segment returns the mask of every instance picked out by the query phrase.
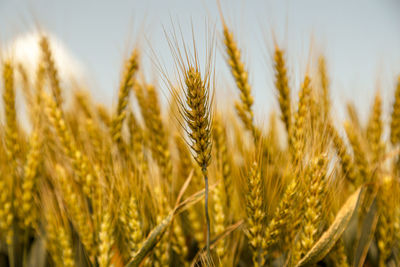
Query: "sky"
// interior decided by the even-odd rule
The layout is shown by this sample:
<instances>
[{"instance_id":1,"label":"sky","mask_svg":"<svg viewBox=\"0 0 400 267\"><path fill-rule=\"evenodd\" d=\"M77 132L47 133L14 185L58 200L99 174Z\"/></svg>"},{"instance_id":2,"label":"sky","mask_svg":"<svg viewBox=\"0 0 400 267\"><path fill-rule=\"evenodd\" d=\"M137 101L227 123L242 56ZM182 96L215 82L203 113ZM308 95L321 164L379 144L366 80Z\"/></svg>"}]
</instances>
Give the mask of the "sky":
<instances>
[{"instance_id":1,"label":"sky","mask_svg":"<svg viewBox=\"0 0 400 267\"><path fill-rule=\"evenodd\" d=\"M359 109L363 118L367 118L369 106L377 89L382 93L386 107L385 112L389 115L396 77L400 72L400 0L338 0L334 1L312 0L220 0L225 19L235 34L248 69L255 99L256 119L262 122L266 120L268 112L278 108L276 93L273 84L273 73L271 57L275 41L286 50L291 87L295 98L302 78L321 52L326 56L331 83L331 95L340 116L346 101L353 101ZM19 36L39 28L44 29L57 37L85 69L85 75L94 99L112 106L116 101L117 91L123 62L133 47L139 46L142 52L142 69L148 81L159 81L164 96L169 92L162 85L162 77L157 76L157 66L166 70L168 77L174 73L174 62L167 40L175 29L189 45L194 34L200 58L204 58L206 35L215 34L215 72L217 99L233 99L237 91L224 59L224 53L221 40L221 22L216 0L119 0L115 1L95 0L0 0L0 45L5 46Z\"/></svg>"}]
</instances>

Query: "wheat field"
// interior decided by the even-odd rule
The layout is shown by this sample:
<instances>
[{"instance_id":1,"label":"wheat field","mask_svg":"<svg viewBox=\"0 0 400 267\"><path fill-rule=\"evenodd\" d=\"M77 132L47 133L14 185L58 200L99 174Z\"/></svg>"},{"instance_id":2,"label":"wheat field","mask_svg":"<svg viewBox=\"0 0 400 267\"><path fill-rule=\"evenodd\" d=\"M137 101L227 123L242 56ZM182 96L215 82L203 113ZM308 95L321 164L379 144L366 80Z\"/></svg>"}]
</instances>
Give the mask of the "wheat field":
<instances>
[{"instance_id":1,"label":"wheat field","mask_svg":"<svg viewBox=\"0 0 400 267\"><path fill-rule=\"evenodd\" d=\"M257 124L254 115L254 99L247 66L233 30L223 21L216 39L212 39L205 59L200 58L195 48L201 44L171 36L168 40L179 73L177 81L159 69L159 74L167 84L169 99L164 106L158 85L147 82L141 70L141 63L145 55L138 46L133 48L122 69L119 88L114 91L118 101L110 108L95 102L84 85L73 83L74 87L67 91L61 82L51 43L44 32L39 38L40 60L33 71L11 57L1 57L1 84L3 117L0 129L0 266L92 266L96 267L175 266L400 266L400 77L393 77L393 95L390 106L383 106L380 91L376 92L366 124L362 123L353 103L347 104L347 120L339 121L333 116L329 69L324 55L319 56L314 68L306 71L299 88L291 88L285 49L276 42L270 64L274 70L274 76L269 78L274 84L279 108L268 117L266 127ZM232 107L220 108L216 105L217 90L213 55L223 52L226 64L237 87L229 88L237 96ZM25 106L26 119L21 118L20 106ZM391 117L384 125L384 113ZM221 51L214 49L217 44L223 47Z\"/></svg>"}]
</instances>

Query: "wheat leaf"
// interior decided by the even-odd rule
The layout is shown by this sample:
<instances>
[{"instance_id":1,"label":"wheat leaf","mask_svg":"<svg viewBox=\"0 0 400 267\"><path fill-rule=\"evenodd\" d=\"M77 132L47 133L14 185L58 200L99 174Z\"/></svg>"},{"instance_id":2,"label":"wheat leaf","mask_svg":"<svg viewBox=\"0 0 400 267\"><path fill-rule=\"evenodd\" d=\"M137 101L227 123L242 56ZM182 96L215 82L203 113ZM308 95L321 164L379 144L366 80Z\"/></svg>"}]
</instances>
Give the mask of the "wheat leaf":
<instances>
[{"instance_id":1,"label":"wheat leaf","mask_svg":"<svg viewBox=\"0 0 400 267\"><path fill-rule=\"evenodd\" d=\"M176 206L161 222L161 223L156 226L150 233L147 238L143 243L141 247L138 251L133 258L125 267L135 267L139 266L148 254L157 244L161 239L175 216L180 213L191 205L201 200L204 194L204 190L201 190Z\"/></svg>"},{"instance_id":2,"label":"wheat leaf","mask_svg":"<svg viewBox=\"0 0 400 267\"><path fill-rule=\"evenodd\" d=\"M358 202L363 188L358 188L346 201L336 216L334 221L327 231L324 232L319 240L315 244L307 254L299 261L296 267L309 266L316 263L320 260L323 259L335 244L336 242L341 236L346 228L358 205Z\"/></svg>"}]
</instances>

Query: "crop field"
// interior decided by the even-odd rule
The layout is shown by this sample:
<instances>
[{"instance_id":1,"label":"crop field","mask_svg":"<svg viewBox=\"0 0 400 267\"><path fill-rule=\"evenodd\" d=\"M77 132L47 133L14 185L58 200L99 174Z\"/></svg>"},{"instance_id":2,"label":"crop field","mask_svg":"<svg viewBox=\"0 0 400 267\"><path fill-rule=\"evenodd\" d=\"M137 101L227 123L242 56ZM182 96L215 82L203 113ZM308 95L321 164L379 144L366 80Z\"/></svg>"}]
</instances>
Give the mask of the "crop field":
<instances>
[{"instance_id":1,"label":"crop field","mask_svg":"<svg viewBox=\"0 0 400 267\"><path fill-rule=\"evenodd\" d=\"M400 76L391 78L393 95L390 104L384 107L380 90L376 91L365 124L352 102L342 104L347 112L345 121L339 121L333 113L331 78L328 61L323 54L318 55L304 72L300 86L294 88L284 45L274 42L270 64L275 74L267 78L273 82L277 109L264 119L265 125L258 124L255 115L253 88L249 78L249 69L234 30L222 17L206 44L166 32L168 42L178 76L172 78L157 61L156 73L168 89L161 92L159 84L150 82L142 70L142 60L147 56L139 46L132 48L121 69L120 86L114 90L115 100L111 108L96 102L85 85L71 80L72 87L67 90L60 78L61 63L56 60L53 44L44 31L37 38L40 56L36 67L2 54L1 61L0 181L0 266L23 267L62 266L66 267L205 266L380 266L400 266ZM232 86L228 87L234 98L232 105L220 106L216 104L220 82L216 83L215 53L222 53L226 63L217 67L230 69ZM197 52L199 47L206 48L206 55Z\"/></svg>"}]
</instances>

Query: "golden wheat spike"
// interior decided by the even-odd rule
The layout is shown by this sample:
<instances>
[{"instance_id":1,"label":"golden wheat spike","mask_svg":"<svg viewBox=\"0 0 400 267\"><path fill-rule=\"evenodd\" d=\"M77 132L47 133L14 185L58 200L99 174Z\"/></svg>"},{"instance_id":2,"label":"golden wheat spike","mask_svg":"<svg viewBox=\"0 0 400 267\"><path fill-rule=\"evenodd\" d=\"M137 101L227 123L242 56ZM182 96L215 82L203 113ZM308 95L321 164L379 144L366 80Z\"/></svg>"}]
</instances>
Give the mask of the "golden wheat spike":
<instances>
[{"instance_id":1,"label":"golden wheat spike","mask_svg":"<svg viewBox=\"0 0 400 267\"><path fill-rule=\"evenodd\" d=\"M308 115L309 115L309 109L311 98L311 90L310 85L311 81L308 75L306 75L302 84L299 94L298 109L294 117L294 125L292 130L290 133L290 138L292 147L291 147L294 157L294 161L300 164L305 148L305 144L304 144L306 132Z\"/></svg>"},{"instance_id":2,"label":"golden wheat spike","mask_svg":"<svg viewBox=\"0 0 400 267\"><path fill-rule=\"evenodd\" d=\"M15 206L17 201L14 201L17 183L18 182L17 169L18 165L17 164L18 153L20 152L20 146L18 140L18 126L15 103L14 73L14 69L11 61L5 61L3 65L3 81L4 87L3 98L5 118L4 140L5 144L6 159L8 163L7 173L3 176L0 182L1 195L0 202L1 202L0 215L1 226L0 227L6 236L6 241L8 245L13 246L14 233L15 211ZM14 257L14 254L9 256Z\"/></svg>"},{"instance_id":3,"label":"golden wheat spike","mask_svg":"<svg viewBox=\"0 0 400 267\"><path fill-rule=\"evenodd\" d=\"M279 96L278 98L281 112L281 118L285 125L287 133L289 134L291 127L292 122L291 105L290 89L288 83L288 78L286 65L284 55L284 51L277 46L275 48L274 58L275 78L275 86L278 92Z\"/></svg>"},{"instance_id":4,"label":"golden wheat spike","mask_svg":"<svg viewBox=\"0 0 400 267\"><path fill-rule=\"evenodd\" d=\"M93 222L86 209L82 197L74 188L72 182L68 179L67 174L64 168L60 165L56 165L55 168L56 175L62 195L66 205L68 213L71 218L76 229L79 235L81 241L85 249L88 254L91 261L94 262L94 259L97 253L96 242L93 232Z\"/></svg>"},{"instance_id":5,"label":"golden wheat spike","mask_svg":"<svg viewBox=\"0 0 400 267\"><path fill-rule=\"evenodd\" d=\"M379 267L387 266L387 260L390 256L392 252L392 249L396 241L395 238L395 229L396 217L397 213L392 211L396 210L396 196L395 196L398 192L399 185L394 181L393 177L389 176L385 176L382 180L382 185L379 190L377 198L377 204L379 215L376 233L378 250L379 250Z\"/></svg>"},{"instance_id":6,"label":"golden wheat spike","mask_svg":"<svg viewBox=\"0 0 400 267\"><path fill-rule=\"evenodd\" d=\"M318 62L318 70L322 92L322 103L321 107L323 115L324 120L328 119L330 111L331 105L330 97L329 84L330 86L329 79L326 64L326 60L324 56L320 56Z\"/></svg>"},{"instance_id":7,"label":"golden wheat spike","mask_svg":"<svg viewBox=\"0 0 400 267\"><path fill-rule=\"evenodd\" d=\"M120 86L119 91L117 108L112 120L111 127L111 134L113 141L120 144L121 140L121 134L122 126L123 122L126 117L126 108L128 104L129 100L129 94L134 82L134 76L137 71L139 67L138 61L139 54L138 56L138 52L135 48L132 52L130 57L126 64Z\"/></svg>"},{"instance_id":8,"label":"golden wheat spike","mask_svg":"<svg viewBox=\"0 0 400 267\"><path fill-rule=\"evenodd\" d=\"M391 117L390 132L390 139L392 144L394 145L400 142L400 75L399 75L397 80L397 84L396 86L394 100Z\"/></svg>"},{"instance_id":9,"label":"golden wheat spike","mask_svg":"<svg viewBox=\"0 0 400 267\"><path fill-rule=\"evenodd\" d=\"M237 87L240 92L240 101L235 102L235 107L238 114L247 129L251 131L255 140L258 140L260 133L256 128L254 124L254 115L252 107L254 102L253 97L251 93L251 87L248 81L248 73L241 58L241 53L238 48L232 32L229 29L225 23L223 25L223 32L225 49L227 54L227 60L236 83Z\"/></svg>"},{"instance_id":10,"label":"golden wheat spike","mask_svg":"<svg viewBox=\"0 0 400 267\"><path fill-rule=\"evenodd\" d=\"M370 147L373 155L372 160L373 162L377 162L380 160L383 150L381 139L383 128L383 123L381 118L382 112L382 102L379 91L378 91L375 96L372 110L369 121L367 127L367 139L369 142Z\"/></svg>"},{"instance_id":11,"label":"golden wheat spike","mask_svg":"<svg viewBox=\"0 0 400 267\"><path fill-rule=\"evenodd\" d=\"M253 250L253 262L254 266L263 266L265 262L265 251L263 251L263 232L264 230L263 221L265 217L265 213L263 209L262 182L259 167L257 162L254 162L251 167L250 174L249 172L247 181L248 187L248 192L246 196L247 221L248 227L248 232L249 242Z\"/></svg>"},{"instance_id":12,"label":"golden wheat spike","mask_svg":"<svg viewBox=\"0 0 400 267\"><path fill-rule=\"evenodd\" d=\"M61 107L63 103L62 91L60 85L59 77L58 75L58 71L55 64L49 41L47 37L43 35L40 41L40 45L42 53L42 61L44 65L44 67L49 77L50 82L53 95L55 101L59 107Z\"/></svg>"},{"instance_id":13,"label":"golden wheat spike","mask_svg":"<svg viewBox=\"0 0 400 267\"><path fill-rule=\"evenodd\" d=\"M297 263L312 247L317 240L318 234L318 227L322 219L324 210L323 207L323 197L326 192L326 159L324 155L315 158L306 172L307 191L305 192L305 207L300 232L297 240L295 243L292 259L293 263Z\"/></svg>"}]
</instances>

